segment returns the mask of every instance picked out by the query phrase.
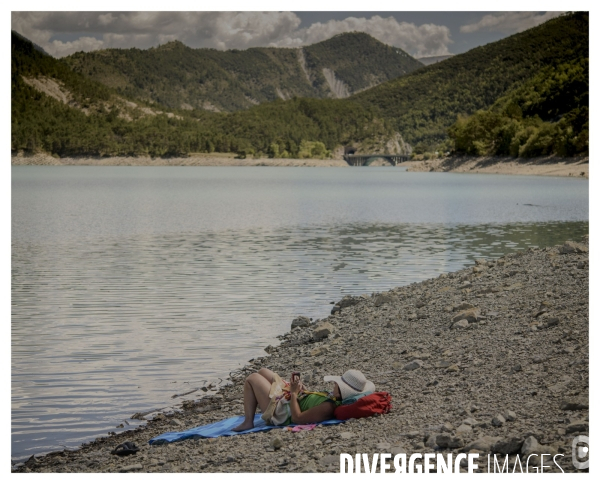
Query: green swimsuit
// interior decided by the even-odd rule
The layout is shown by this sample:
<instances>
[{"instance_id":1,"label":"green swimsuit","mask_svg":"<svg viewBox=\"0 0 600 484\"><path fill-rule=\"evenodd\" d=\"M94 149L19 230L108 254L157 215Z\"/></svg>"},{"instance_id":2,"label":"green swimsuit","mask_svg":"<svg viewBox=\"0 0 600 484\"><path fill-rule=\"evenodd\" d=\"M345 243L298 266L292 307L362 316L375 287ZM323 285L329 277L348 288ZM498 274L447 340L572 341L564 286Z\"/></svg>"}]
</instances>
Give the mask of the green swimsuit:
<instances>
[{"instance_id":1,"label":"green swimsuit","mask_svg":"<svg viewBox=\"0 0 600 484\"><path fill-rule=\"evenodd\" d=\"M311 393L306 395L298 401L301 412L304 412L309 409L317 406L326 401L330 401L337 406L341 403L331 399L330 397ZM290 415L283 425L288 425L292 423L292 418Z\"/></svg>"}]
</instances>

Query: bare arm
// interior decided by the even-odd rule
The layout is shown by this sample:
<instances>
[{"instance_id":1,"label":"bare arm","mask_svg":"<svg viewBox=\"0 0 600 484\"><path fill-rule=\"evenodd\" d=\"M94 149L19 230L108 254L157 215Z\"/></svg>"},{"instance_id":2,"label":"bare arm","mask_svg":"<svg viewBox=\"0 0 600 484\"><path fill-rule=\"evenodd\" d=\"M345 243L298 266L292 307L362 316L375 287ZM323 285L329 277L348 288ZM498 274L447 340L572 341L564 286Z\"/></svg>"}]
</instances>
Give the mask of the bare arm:
<instances>
[{"instance_id":1,"label":"bare arm","mask_svg":"<svg viewBox=\"0 0 600 484\"><path fill-rule=\"evenodd\" d=\"M290 403L290 408L292 415L292 423L301 424L318 423L329 419L333 417L335 408L335 404L333 402L327 401L320 404L303 412L301 410L297 398L297 394L292 393Z\"/></svg>"}]
</instances>

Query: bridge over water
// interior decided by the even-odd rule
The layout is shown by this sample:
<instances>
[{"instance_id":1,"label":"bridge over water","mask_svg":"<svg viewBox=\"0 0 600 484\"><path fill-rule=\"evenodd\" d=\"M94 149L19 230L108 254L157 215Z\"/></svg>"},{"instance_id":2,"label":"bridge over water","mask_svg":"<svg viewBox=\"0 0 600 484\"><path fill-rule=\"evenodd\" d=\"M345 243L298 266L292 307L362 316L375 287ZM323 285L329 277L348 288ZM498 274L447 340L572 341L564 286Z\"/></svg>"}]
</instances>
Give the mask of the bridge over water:
<instances>
[{"instance_id":1,"label":"bridge over water","mask_svg":"<svg viewBox=\"0 0 600 484\"><path fill-rule=\"evenodd\" d=\"M394 166L401 162L408 161L410 157L407 155L376 154L361 154L357 155L353 154L345 154L344 159L349 165L354 166L367 166L374 160L378 158L382 158L387 160Z\"/></svg>"}]
</instances>

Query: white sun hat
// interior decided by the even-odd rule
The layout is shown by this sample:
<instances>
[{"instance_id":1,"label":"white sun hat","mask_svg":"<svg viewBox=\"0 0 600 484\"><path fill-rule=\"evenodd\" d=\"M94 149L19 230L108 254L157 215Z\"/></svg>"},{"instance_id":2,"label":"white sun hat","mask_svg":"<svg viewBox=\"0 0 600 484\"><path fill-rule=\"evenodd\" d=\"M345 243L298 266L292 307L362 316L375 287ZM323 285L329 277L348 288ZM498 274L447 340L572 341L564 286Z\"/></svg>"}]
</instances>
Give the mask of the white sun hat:
<instances>
[{"instance_id":1,"label":"white sun hat","mask_svg":"<svg viewBox=\"0 0 600 484\"><path fill-rule=\"evenodd\" d=\"M343 400L356 395L367 392L375 392L375 387L374 383L366 379L363 373L358 370L352 369L347 371L341 376L325 376L324 381L328 382L332 381L337 383L340 389L341 395Z\"/></svg>"}]
</instances>

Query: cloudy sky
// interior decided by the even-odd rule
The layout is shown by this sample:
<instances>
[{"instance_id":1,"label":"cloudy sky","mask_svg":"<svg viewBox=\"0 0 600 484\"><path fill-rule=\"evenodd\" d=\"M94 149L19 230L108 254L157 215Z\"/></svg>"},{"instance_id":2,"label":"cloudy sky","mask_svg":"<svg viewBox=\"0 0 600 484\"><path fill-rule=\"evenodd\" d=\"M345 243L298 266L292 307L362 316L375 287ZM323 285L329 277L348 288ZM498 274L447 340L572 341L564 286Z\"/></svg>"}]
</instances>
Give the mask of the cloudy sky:
<instances>
[{"instance_id":1,"label":"cloudy sky","mask_svg":"<svg viewBox=\"0 0 600 484\"><path fill-rule=\"evenodd\" d=\"M353 31L365 32L387 44L401 48L416 57L461 53L480 45L488 43L535 26L560 14L560 12L320 12L41 12L16 12L12 11L12 28L39 45L55 57L62 57L76 52L118 47L123 48L135 47L144 49L177 39L192 48L205 47L220 49L242 49L259 46L286 47L299 47L327 39L338 33Z\"/></svg>"}]
</instances>

